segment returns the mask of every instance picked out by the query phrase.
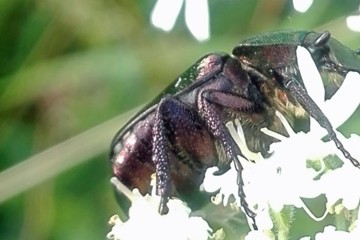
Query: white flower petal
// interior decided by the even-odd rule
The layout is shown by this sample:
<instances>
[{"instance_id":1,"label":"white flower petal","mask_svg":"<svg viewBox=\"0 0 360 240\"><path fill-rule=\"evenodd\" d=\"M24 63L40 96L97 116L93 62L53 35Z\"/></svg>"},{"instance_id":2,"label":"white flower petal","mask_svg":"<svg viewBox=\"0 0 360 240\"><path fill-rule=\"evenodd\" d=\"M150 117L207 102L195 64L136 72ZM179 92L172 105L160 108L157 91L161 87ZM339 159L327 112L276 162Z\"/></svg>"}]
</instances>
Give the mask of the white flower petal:
<instances>
[{"instance_id":1,"label":"white flower petal","mask_svg":"<svg viewBox=\"0 0 360 240\"><path fill-rule=\"evenodd\" d=\"M293 0L293 5L295 10L299 12L304 13L310 8L313 3L313 0Z\"/></svg>"},{"instance_id":2,"label":"white flower petal","mask_svg":"<svg viewBox=\"0 0 360 240\"><path fill-rule=\"evenodd\" d=\"M203 41L208 40L210 35L209 22L209 16L208 1L206 0L186 0L185 5L185 20L188 28L194 37L199 41Z\"/></svg>"},{"instance_id":3,"label":"white flower petal","mask_svg":"<svg viewBox=\"0 0 360 240\"><path fill-rule=\"evenodd\" d=\"M317 233L315 236L315 240L351 240L355 239L351 237L350 233L344 231L338 230L333 226L330 225L325 227L323 232L321 233Z\"/></svg>"},{"instance_id":4,"label":"white flower petal","mask_svg":"<svg viewBox=\"0 0 360 240\"><path fill-rule=\"evenodd\" d=\"M183 4L183 0L157 0L157 1L152 11L151 16L151 23L156 27L161 29L165 31L170 31L174 26L177 18L180 12L181 8Z\"/></svg>"},{"instance_id":5,"label":"white flower petal","mask_svg":"<svg viewBox=\"0 0 360 240\"><path fill-rule=\"evenodd\" d=\"M324 112L331 122L334 128L336 128L340 126L352 115L359 105L360 101L360 96L359 92L360 86L360 74L356 72L349 72L340 88L332 98L325 102Z\"/></svg>"},{"instance_id":6,"label":"white flower petal","mask_svg":"<svg viewBox=\"0 0 360 240\"><path fill-rule=\"evenodd\" d=\"M265 232L261 231L250 231L245 238L245 240L273 240L273 238L268 236Z\"/></svg>"},{"instance_id":7,"label":"white flower petal","mask_svg":"<svg viewBox=\"0 0 360 240\"><path fill-rule=\"evenodd\" d=\"M350 161L344 158L340 152L338 156L343 160L344 164L342 167L328 172L321 177L319 181L321 185L321 190L325 195L327 199L327 204L329 207L335 204L338 200L342 199L342 203L346 209L351 210L357 208L360 201L360 188L354 187L354 183L360 182L360 173L359 169L353 166ZM343 138L341 139L344 144L348 150L352 153L355 158L359 159L360 155L360 151L358 150L360 145L360 137L356 135L352 135L350 139Z\"/></svg>"},{"instance_id":8,"label":"white flower petal","mask_svg":"<svg viewBox=\"0 0 360 240\"><path fill-rule=\"evenodd\" d=\"M212 230L204 219L200 217L190 216L191 210L187 205L178 199L172 198L168 200L169 213L165 215L160 215L158 212L158 207L160 200L160 196L152 196L148 195L142 196L136 188L130 194L131 206L129 210L129 218L126 222L122 222L119 218L112 217L110 223L114 225L111 231L107 236L108 238L116 240L134 240L147 238L152 239L165 240L172 239L176 240L191 239L195 240L200 239L208 239ZM123 186L116 178L112 178L112 181L121 192L123 187ZM138 230L140 225L141 231Z\"/></svg>"},{"instance_id":9,"label":"white flower petal","mask_svg":"<svg viewBox=\"0 0 360 240\"><path fill-rule=\"evenodd\" d=\"M269 211L269 207L268 205L264 206L260 206L259 204L257 211L256 212L256 223L258 227L258 229L265 230L269 230L273 229L274 225L271 218Z\"/></svg>"},{"instance_id":10,"label":"white flower petal","mask_svg":"<svg viewBox=\"0 0 360 240\"><path fill-rule=\"evenodd\" d=\"M305 88L310 96L315 102L322 111L324 107L324 100L325 92L323 82L320 74L317 69L316 65L311 56L311 55L307 49L301 46L299 46L296 51L297 53L297 59L300 72ZM319 136L326 134L326 130L322 128L316 120L310 117L310 122L311 130L312 134Z\"/></svg>"},{"instance_id":11,"label":"white flower petal","mask_svg":"<svg viewBox=\"0 0 360 240\"><path fill-rule=\"evenodd\" d=\"M205 177L202 185L205 191L208 192L214 192L220 189L220 190L219 194L223 196L223 205L226 206L229 202L229 198L232 196L237 197L238 190L238 186L236 183L237 175L237 171L236 171L233 163L231 163L231 169L229 170L225 173L221 175L213 175L213 174L217 169L216 167L208 169L205 174Z\"/></svg>"},{"instance_id":12,"label":"white flower petal","mask_svg":"<svg viewBox=\"0 0 360 240\"><path fill-rule=\"evenodd\" d=\"M360 32L360 16L349 16L348 18L347 16L346 22L349 29L353 31Z\"/></svg>"},{"instance_id":13,"label":"white flower petal","mask_svg":"<svg viewBox=\"0 0 360 240\"><path fill-rule=\"evenodd\" d=\"M310 97L317 103L320 108L324 101L325 92L323 82L320 74L317 69L316 65L311 56L311 55L307 49L301 46L299 46L296 51L297 59L298 64L300 72L302 78L306 89Z\"/></svg>"}]
</instances>

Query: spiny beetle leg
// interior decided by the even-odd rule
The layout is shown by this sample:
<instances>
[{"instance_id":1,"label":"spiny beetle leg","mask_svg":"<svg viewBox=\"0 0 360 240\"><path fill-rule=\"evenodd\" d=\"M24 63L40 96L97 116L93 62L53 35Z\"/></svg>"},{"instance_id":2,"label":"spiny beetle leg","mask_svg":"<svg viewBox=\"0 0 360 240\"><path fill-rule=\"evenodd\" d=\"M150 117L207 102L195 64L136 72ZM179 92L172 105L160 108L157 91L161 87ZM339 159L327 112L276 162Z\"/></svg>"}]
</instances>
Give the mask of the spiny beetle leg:
<instances>
[{"instance_id":1,"label":"spiny beetle leg","mask_svg":"<svg viewBox=\"0 0 360 240\"><path fill-rule=\"evenodd\" d=\"M258 226L257 228L255 217L256 217L256 213L255 213L250 209L246 200L245 199L245 194L243 190L243 181L241 172L243 168L238 158L234 158L234 162L235 168L237 171L237 183L239 187L238 191L238 195L240 198L240 203L244 210L246 215L250 218L251 218L253 223L252 226L254 230L258 230Z\"/></svg>"},{"instance_id":2,"label":"spiny beetle leg","mask_svg":"<svg viewBox=\"0 0 360 240\"><path fill-rule=\"evenodd\" d=\"M302 106L310 115L313 118L320 124L320 126L327 130L329 138L334 142L336 146L342 153L344 157L351 161L351 162L355 167L360 168L360 165L359 161L352 157L348 151L344 147L340 140L338 139L334 130L329 120L328 119L317 105L307 93L306 90L294 79L292 78L285 81L285 86L293 95Z\"/></svg>"},{"instance_id":3,"label":"spiny beetle leg","mask_svg":"<svg viewBox=\"0 0 360 240\"><path fill-rule=\"evenodd\" d=\"M168 95L163 98L159 103L156 110L153 132L153 160L155 164L157 179L157 194L161 196L161 200L159 212L164 215L168 210L167 205L169 196L175 193L187 192L201 184L206 168L217 164L217 156L215 146L213 139L200 117L197 109L186 104L175 97ZM178 184L180 178L188 177L186 183ZM172 189L173 184L179 188ZM206 159L201 162L198 159Z\"/></svg>"},{"instance_id":4,"label":"spiny beetle leg","mask_svg":"<svg viewBox=\"0 0 360 240\"><path fill-rule=\"evenodd\" d=\"M241 109L245 109L253 105L249 100L244 99L240 97L231 97L230 98L231 94L227 94L210 90L203 90L199 95L198 104L200 112L208 127L210 131L221 144L225 152L226 158L227 156L226 163L228 165L231 160L235 162L234 163L237 173L237 183L239 188L238 193L240 199L240 203L244 210L247 216L253 220L253 228L257 229L255 218L256 214L249 208L243 188L244 184L242 177L242 172L243 168L240 162L237 157L238 155L246 159L247 159L241 152L237 144L235 143L226 127L223 122L220 115L216 112L214 104L216 104L224 107L235 106ZM222 96L227 96L224 98L220 97ZM216 96L218 97L211 97Z\"/></svg>"},{"instance_id":5,"label":"spiny beetle leg","mask_svg":"<svg viewBox=\"0 0 360 240\"><path fill-rule=\"evenodd\" d=\"M235 143L223 122L223 120L216 110L212 103L208 99L209 93L207 90L201 92L198 101L199 110L200 114L204 120L209 130L212 134L219 142L223 148L226 158L223 163L219 163L219 165L224 165L224 168L228 168L228 166L233 159L237 157L237 155L244 157L236 143ZM240 172L242 169L241 165L239 170Z\"/></svg>"},{"instance_id":6,"label":"spiny beetle leg","mask_svg":"<svg viewBox=\"0 0 360 240\"><path fill-rule=\"evenodd\" d=\"M169 197L171 193L171 178L170 173L169 158L168 145L165 133L164 114L166 110L166 106L167 98L164 98L158 105L155 116L153 131L153 140L152 142L153 146L152 150L153 154L152 159L155 164L156 172L156 193L161 197L159 210L160 214L166 214L168 211L167 203Z\"/></svg>"}]
</instances>

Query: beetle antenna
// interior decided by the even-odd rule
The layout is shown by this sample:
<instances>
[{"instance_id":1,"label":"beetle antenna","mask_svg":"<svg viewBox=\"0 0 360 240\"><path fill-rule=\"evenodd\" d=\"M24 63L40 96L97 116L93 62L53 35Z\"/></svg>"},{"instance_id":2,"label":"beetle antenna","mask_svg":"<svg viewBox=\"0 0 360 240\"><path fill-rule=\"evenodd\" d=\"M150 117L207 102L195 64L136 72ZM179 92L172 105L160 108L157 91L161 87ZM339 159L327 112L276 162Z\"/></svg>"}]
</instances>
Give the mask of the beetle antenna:
<instances>
[{"instance_id":1,"label":"beetle antenna","mask_svg":"<svg viewBox=\"0 0 360 240\"><path fill-rule=\"evenodd\" d=\"M305 89L294 79L290 79L285 81L284 85L293 95L301 105L310 115L312 117L320 124L320 126L326 129L328 133L330 139L334 142L336 146L342 153L344 157L351 161L351 162L355 167L360 168L360 163L350 155L350 153L346 150L341 142L337 137L335 132L330 122L321 110L307 93Z\"/></svg>"}]
</instances>

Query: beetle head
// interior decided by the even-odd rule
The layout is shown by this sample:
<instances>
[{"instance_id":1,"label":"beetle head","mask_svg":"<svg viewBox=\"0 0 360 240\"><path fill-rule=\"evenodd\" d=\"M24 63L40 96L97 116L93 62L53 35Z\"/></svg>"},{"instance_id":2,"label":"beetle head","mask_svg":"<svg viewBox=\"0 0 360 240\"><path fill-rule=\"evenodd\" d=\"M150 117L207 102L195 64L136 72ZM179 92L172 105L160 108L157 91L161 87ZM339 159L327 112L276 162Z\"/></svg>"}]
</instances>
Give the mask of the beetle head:
<instances>
[{"instance_id":1,"label":"beetle head","mask_svg":"<svg viewBox=\"0 0 360 240\"><path fill-rule=\"evenodd\" d=\"M273 72L278 70L282 73L284 69L289 69L294 72L298 72L298 68L296 50L298 46L303 46L309 51L322 77L326 91L326 98L330 98L337 90L341 85L346 75L350 71L360 72L360 64L359 51L354 51L350 49L331 37L330 33L326 31L322 33L299 31L281 31L279 32L272 32L264 34L245 40L233 49L233 53L241 62L254 68L269 78L273 78ZM302 84L301 79L297 78L298 82Z\"/></svg>"},{"instance_id":2,"label":"beetle head","mask_svg":"<svg viewBox=\"0 0 360 240\"><path fill-rule=\"evenodd\" d=\"M326 99L330 98L337 90L341 85L349 71L353 71L360 72L360 62L359 53L345 46L334 38L332 38L329 32L326 31L320 34L313 32L308 33L305 37L302 45L310 52L313 59L322 77L326 90Z\"/></svg>"}]
</instances>

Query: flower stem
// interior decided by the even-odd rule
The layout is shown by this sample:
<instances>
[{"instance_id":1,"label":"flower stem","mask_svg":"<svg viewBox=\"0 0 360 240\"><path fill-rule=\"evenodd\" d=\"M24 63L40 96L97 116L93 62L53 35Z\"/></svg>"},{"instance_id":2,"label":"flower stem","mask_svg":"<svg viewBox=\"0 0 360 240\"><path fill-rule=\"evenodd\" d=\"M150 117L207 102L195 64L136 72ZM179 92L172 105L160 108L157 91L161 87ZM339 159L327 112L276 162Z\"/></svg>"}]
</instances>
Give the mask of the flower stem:
<instances>
[{"instance_id":1,"label":"flower stem","mask_svg":"<svg viewBox=\"0 0 360 240\"><path fill-rule=\"evenodd\" d=\"M276 228L277 232L277 239L280 240L287 240L288 238L290 226L289 217L283 216L285 215L281 212L279 212L271 211L271 216L273 220L274 226Z\"/></svg>"}]
</instances>

